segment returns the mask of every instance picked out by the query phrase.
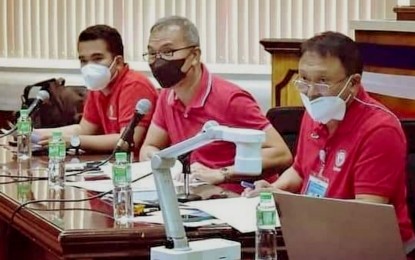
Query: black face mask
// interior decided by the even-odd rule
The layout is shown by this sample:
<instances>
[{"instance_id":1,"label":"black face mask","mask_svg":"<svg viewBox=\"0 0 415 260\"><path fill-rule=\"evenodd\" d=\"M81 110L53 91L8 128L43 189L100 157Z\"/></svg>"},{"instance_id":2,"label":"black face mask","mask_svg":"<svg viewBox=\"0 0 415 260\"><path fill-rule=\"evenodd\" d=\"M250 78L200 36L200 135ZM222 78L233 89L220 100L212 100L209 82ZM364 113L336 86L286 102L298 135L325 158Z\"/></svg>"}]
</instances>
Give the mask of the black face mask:
<instances>
[{"instance_id":1,"label":"black face mask","mask_svg":"<svg viewBox=\"0 0 415 260\"><path fill-rule=\"evenodd\" d=\"M157 58L150 66L153 75L160 84L162 88L169 88L175 85L179 82L184 78L185 78L186 74L181 71L181 68L185 62L186 59L171 60L169 61L161 58Z\"/></svg>"}]
</instances>

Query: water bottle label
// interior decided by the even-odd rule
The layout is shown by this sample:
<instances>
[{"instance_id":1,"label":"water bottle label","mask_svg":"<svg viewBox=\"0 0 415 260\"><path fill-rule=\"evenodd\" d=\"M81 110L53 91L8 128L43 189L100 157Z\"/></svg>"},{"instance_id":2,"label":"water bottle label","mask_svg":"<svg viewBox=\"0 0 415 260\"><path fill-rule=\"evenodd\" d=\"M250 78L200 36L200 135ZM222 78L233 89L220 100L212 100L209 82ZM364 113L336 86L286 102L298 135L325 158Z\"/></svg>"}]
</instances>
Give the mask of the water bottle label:
<instances>
[{"instance_id":1,"label":"water bottle label","mask_svg":"<svg viewBox=\"0 0 415 260\"><path fill-rule=\"evenodd\" d=\"M130 183L131 181L131 174L127 166L114 166L113 169L113 181L115 185L120 184Z\"/></svg>"},{"instance_id":2,"label":"water bottle label","mask_svg":"<svg viewBox=\"0 0 415 260\"><path fill-rule=\"evenodd\" d=\"M20 121L18 124L18 133L21 134L30 134L31 130L31 125L30 121Z\"/></svg>"},{"instance_id":3,"label":"water bottle label","mask_svg":"<svg viewBox=\"0 0 415 260\"><path fill-rule=\"evenodd\" d=\"M259 227L264 226L276 226L276 211L274 210L258 210L257 213L257 217L258 225Z\"/></svg>"},{"instance_id":4,"label":"water bottle label","mask_svg":"<svg viewBox=\"0 0 415 260\"><path fill-rule=\"evenodd\" d=\"M49 143L49 148L48 150L50 159L51 158L57 158L59 155L59 148L57 144L55 143Z\"/></svg>"}]
</instances>

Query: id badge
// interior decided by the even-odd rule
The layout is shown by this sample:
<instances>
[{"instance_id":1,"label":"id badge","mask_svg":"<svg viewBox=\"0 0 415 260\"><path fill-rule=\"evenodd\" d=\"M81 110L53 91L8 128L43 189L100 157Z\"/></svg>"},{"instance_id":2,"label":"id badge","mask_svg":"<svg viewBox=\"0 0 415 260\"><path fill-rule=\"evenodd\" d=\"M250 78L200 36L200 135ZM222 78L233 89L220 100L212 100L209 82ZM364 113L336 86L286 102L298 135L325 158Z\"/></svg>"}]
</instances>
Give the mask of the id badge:
<instances>
[{"instance_id":1,"label":"id badge","mask_svg":"<svg viewBox=\"0 0 415 260\"><path fill-rule=\"evenodd\" d=\"M328 186L328 182L321 178L320 178L310 175L305 191L305 195L313 197L317 197L320 198L325 197L327 190Z\"/></svg>"}]
</instances>

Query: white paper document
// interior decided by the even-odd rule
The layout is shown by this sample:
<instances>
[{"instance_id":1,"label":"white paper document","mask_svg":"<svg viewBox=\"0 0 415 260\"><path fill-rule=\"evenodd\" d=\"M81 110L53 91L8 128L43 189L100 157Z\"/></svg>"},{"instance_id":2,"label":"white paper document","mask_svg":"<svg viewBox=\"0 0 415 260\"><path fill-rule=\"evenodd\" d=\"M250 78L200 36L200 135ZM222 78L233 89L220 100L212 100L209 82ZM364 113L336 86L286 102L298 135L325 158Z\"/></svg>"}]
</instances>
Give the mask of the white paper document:
<instances>
[{"instance_id":1,"label":"white paper document","mask_svg":"<svg viewBox=\"0 0 415 260\"><path fill-rule=\"evenodd\" d=\"M219 225L224 223L222 220L216 219L208 216L205 213L201 212L206 215L206 217L197 217L200 213L197 213L197 210L181 209L180 210L180 214L183 216L190 216L195 215L196 217L190 217L189 220L186 220L186 217L183 217L184 221L183 220L183 225L186 227L196 227L214 225ZM152 213L148 216L142 216L134 217L134 221L137 222L147 222L151 223L164 224L161 210L156 212Z\"/></svg>"},{"instance_id":2,"label":"white paper document","mask_svg":"<svg viewBox=\"0 0 415 260\"><path fill-rule=\"evenodd\" d=\"M111 179L104 179L106 180L101 180L70 182L66 182L66 185L70 186L74 186L97 192L105 192L113 189L113 184ZM133 181L138 179L152 172L150 161L142 162L132 163L131 168L131 173ZM153 175L150 175L131 184L133 190L148 191L155 191L156 189ZM112 179L112 164L109 163L101 167L102 173ZM175 164L171 169L171 173L173 176L177 174L182 172L182 164L177 160ZM175 185L183 185L179 183L175 183Z\"/></svg>"},{"instance_id":3,"label":"white paper document","mask_svg":"<svg viewBox=\"0 0 415 260\"><path fill-rule=\"evenodd\" d=\"M236 198L219 199L196 201L184 203L187 205L205 212L225 222L242 233L253 232L256 230L256 207L259 202L259 197L250 198L242 197ZM276 215L276 221L277 227L280 227L280 222L277 213Z\"/></svg>"}]
</instances>

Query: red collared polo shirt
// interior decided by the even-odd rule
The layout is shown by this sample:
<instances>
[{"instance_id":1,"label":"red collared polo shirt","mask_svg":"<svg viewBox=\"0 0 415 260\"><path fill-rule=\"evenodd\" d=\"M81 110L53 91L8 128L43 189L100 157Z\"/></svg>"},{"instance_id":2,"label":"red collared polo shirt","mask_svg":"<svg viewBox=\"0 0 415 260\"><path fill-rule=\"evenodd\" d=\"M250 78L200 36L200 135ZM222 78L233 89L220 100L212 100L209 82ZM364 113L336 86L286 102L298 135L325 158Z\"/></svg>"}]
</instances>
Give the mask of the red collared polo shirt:
<instances>
[{"instance_id":1,"label":"red collared polo shirt","mask_svg":"<svg viewBox=\"0 0 415 260\"><path fill-rule=\"evenodd\" d=\"M118 76L109 84L111 91L107 96L100 91L89 91L85 104L83 116L88 122L99 126L102 130L102 134L107 134L120 133L121 129L129 123L135 111L136 103L141 99L147 98L152 103L152 107L149 113L140 121L139 125L146 128L149 126L157 99L158 94L156 90L149 80L143 75L135 71L129 69L127 64L124 69L120 71Z\"/></svg>"},{"instance_id":2,"label":"red collared polo shirt","mask_svg":"<svg viewBox=\"0 0 415 260\"><path fill-rule=\"evenodd\" d=\"M201 131L204 124L210 120L215 120L220 124L226 126L264 130L268 127L272 127L267 119L262 113L257 103L251 95L237 86L231 83L209 73L206 67L202 66L203 71L199 87L197 92L191 101L189 106L185 107L181 101L176 98L175 93L173 89L163 89L160 95L155 113L152 121L168 133L170 140L170 144L175 144L194 136ZM228 166L234 164L235 150L235 145L227 142L214 142L193 151L191 155L191 162L198 162L210 168L216 169ZM240 193L243 189L239 183L222 183L221 187Z\"/></svg>"},{"instance_id":3,"label":"red collared polo shirt","mask_svg":"<svg viewBox=\"0 0 415 260\"><path fill-rule=\"evenodd\" d=\"M326 126L313 121L306 112L302 122L297 151L293 166L303 179L302 194L311 175L316 176L321 170L323 176L328 182L326 197L344 199L354 199L357 194L367 194L387 197L395 209L403 241L407 241L414 236L408 214L406 199L405 169L406 151L406 140L398 119L382 105L373 99L360 87L357 98L367 104L354 100L348 108L344 119L340 124L333 135L329 138Z\"/></svg>"}]
</instances>

